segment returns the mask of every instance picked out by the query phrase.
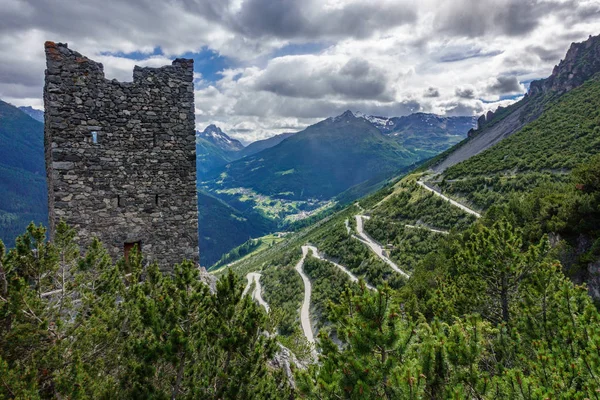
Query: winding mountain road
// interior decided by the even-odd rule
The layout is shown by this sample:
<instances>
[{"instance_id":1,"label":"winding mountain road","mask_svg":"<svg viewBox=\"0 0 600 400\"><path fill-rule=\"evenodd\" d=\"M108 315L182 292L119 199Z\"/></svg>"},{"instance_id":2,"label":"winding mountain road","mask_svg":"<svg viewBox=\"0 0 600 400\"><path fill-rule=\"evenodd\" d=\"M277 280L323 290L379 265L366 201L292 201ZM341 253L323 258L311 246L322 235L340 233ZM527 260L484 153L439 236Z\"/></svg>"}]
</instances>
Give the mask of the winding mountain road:
<instances>
[{"instance_id":1,"label":"winding mountain road","mask_svg":"<svg viewBox=\"0 0 600 400\"><path fill-rule=\"evenodd\" d=\"M313 252L314 257L320 260L326 261L332 264L343 272L350 277L351 282L358 282L359 280L357 276L356 276L349 270L345 267L330 260L321 256L317 248L313 246L308 245L304 247L306 247ZM370 290L378 291L377 289L365 282L366 287Z\"/></svg>"},{"instance_id":2,"label":"winding mountain road","mask_svg":"<svg viewBox=\"0 0 600 400\"><path fill-rule=\"evenodd\" d=\"M406 224L405 227L413 229L424 229L428 230L432 232L441 234L448 235L449 233L448 231L440 230L432 228L426 226L420 225L415 226L415 225Z\"/></svg>"},{"instance_id":3,"label":"winding mountain road","mask_svg":"<svg viewBox=\"0 0 600 400\"><path fill-rule=\"evenodd\" d=\"M416 183L423 188L431 192L452 204L453 205L472 215L473 215L477 218L481 218L481 214L462 204L458 202L447 197L437 190L429 186L425 183L417 179Z\"/></svg>"},{"instance_id":4,"label":"winding mountain road","mask_svg":"<svg viewBox=\"0 0 600 400\"><path fill-rule=\"evenodd\" d=\"M311 343L315 342L312 330L310 318L310 303L312 287L308 276L304 273L303 268L304 262L309 252L309 246L302 246L302 257L295 267L296 270L300 275L304 283L304 299L301 308L301 313L300 313L302 329L307 340Z\"/></svg>"},{"instance_id":5,"label":"winding mountain road","mask_svg":"<svg viewBox=\"0 0 600 400\"><path fill-rule=\"evenodd\" d=\"M392 261L385 255L383 249L380 245L364 232L363 223L363 218L368 219L369 217L362 215L356 215L357 229L358 237L356 237L364 243L368 245L374 253L392 268L392 269L408 279L410 278L410 275L401 269Z\"/></svg>"},{"instance_id":6,"label":"winding mountain road","mask_svg":"<svg viewBox=\"0 0 600 400\"><path fill-rule=\"evenodd\" d=\"M261 275L255 272L251 272L246 275L247 281L248 281L247 285L244 290L242 296L246 295L250 288L253 281L256 284L252 293L252 298L257 301L260 305L264 307L267 313L271 310L262 297L262 288L260 283L260 279Z\"/></svg>"}]
</instances>

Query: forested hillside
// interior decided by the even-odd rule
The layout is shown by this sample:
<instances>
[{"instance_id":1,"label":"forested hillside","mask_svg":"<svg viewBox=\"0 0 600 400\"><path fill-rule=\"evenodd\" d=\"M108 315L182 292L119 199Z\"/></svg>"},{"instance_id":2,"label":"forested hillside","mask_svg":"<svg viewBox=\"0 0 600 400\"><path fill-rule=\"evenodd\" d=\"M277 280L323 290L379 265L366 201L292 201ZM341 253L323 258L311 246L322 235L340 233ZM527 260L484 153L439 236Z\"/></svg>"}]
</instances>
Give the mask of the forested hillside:
<instances>
[{"instance_id":1,"label":"forested hillside","mask_svg":"<svg viewBox=\"0 0 600 400\"><path fill-rule=\"evenodd\" d=\"M443 189L455 194L463 193L471 201L479 207L486 208L499 201L506 195L514 191L530 190L541 183L559 180L575 167L585 163L596 153L600 152L600 79L594 78L555 101L539 119L527 125L523 129L484 152L445 171L441 178Z\"/></svg>"},{"instance_id":2,"label":"forested hillside","mask_svg":"<svg viewBox=\"0 0 600 400\"><path fill-rule=\"evenodd\" d=\"M0 100L0 237L7 245L12 246L16 237L21 234L31 221L47 224L47 200L46 177L43 154L43 124L35 120L17 108Z\"/></svg>"},{"instance_id":3,"label":"forested hillside","mask_svg":"<svg viewBox=\"0 0 600 400\"><path fill-rule=\"evenodd\" d=\"M250 210L244 214L236 210L214 197L200 191L198 193L200 264L208 267L217 261L226 252L250 239L259 237L276 230L276 226L269 220Z\"/></svg>"}]
</instances>

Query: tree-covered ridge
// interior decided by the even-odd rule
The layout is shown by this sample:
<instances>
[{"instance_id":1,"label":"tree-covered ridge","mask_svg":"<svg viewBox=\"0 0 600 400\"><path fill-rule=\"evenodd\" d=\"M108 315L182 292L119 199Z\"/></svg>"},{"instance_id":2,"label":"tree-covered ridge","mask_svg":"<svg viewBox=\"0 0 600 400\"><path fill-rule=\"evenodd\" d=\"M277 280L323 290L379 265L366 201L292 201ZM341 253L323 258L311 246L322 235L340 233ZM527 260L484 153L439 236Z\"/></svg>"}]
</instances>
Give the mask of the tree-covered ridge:
<instances>
[{"instance_id":1,"label":"tree-covered ridge","mask_svg":"<svg viewBox=\"0 0 600 400\"><path fill-rule=\"evenodd\" d=\"M241 212L209 194L198 191L200 261L203 266L209 266L217 262L222 255L229 250L248 241L252 238L260 237L269 232L275 230L275 224L252 210Z\"/></svg>"},{"instance_id":2,"label":"tree-covered ridge","mask_svg":"<svg viewBox=\"0 0 600 400\"><path fill-rule=\"evenodd\" d=\"M444 192L466 200L481 209L486 209L493 205L505 202L510 195L528 192L539 186L562 183L569 179L568 172L578 166L587 163L593 155L600 152L600 80L596 77L560 97L550 92L536 97L555 97L546 105L547 110L535 121L528 124L522 129L484 152L450 168L440 177L436 177L436 182Z\"/></svg>"},{"instance_id":3,"label":"tree-covered ridge","mask_svg":"<svg viewBox=\"0 0 600 400\"><path fill-rule=\"evenodd\" d=\"M393 288L400 288L405 282L404 278L395 272L372 252L366 245L356 238L352 232L348 233L346 228L343 223L338 223L313 239L313 241L324 254L342 264L357 276L362 277L370 284L374 286L379 286L386 282Z\"/></svg>"},{"instance_id":4,"label":"tree-covered ridge","mask_svg":"<svg viewBox=\"0 0 600 400\"><path fill-rule=\"evenodd\" d=\"M348 293L332 305L331 319L336 333L335 340L340 339L346 344L340 348L325 334L320 335L321 363L299 376L300 391L309 398L388 398L429 399L461 398L496 399L596 399L600 390L598 375L600 368L600 316L584 285L579 286L565 276L564 267L558 260L568 251L568 244L550 240L550 233L572 229L589 237L600 238L600 156L591 161L574 172L570 184L574 190L558 198L549 192L535 192L521 197L517 203L510 202L489 210L485 217L461 233L451 232L438 248L419 262L409 281L398 291L382 288L378 292ZM594 256L586 255L586 261L600 256L597 251Z\"/></svg>"},{"instance_id":5,"label":"tree-covered ridge","mask_svg":"<svg viewBox=\"0 0 600 400\"><path fill-rule=\"evenodd\" d=\"M252 252L259 248L263 243L259 237L258 239L250 239L247 241L236 247L224 255L214 264L213 268L218 268L228 264L229 263L239 259Z\"/></svg>"},{"instance_id":6,"label":"tree-covered ridge","mask_svg":"<svg viewBox=\"0 0 600 400\"><path fill-rule=\"evenodd\" d=\"M583 288L575 287L548 260L532 265L530 279L523 283L517 302L519 306L509 323L496 324L476 314L455 317L444 308L439 310L441 315L428 322L421 316L413 316L406 312L392 292L385 290L375 293L366 291L356 295L347 294L335 308L337 333L347 345L339 349L328 336L321 335L322 362L299 376L301 392L308 398L335 398L472 399L541 399L545 398L572 399L595 398L599 387L598 377L600 337L598 333L600 317ZM478 279L479 284L492 284Z\"/></svg>"},{"instance_id":7,"label":"tree-covered ridge","mask_svg":"<svg viewBox=\"0 0 600 400\"><path fill-rule=\"evenodd\" d=\"M0 241L0 398L44 398L255 398L259 399L284 397L289 388L280 371L269 368L267 364L277 349L274 339L266 335L267 318L263 310L247 298L241 297L243 286L231 272L219 281L213 295L199 279L197 267L188 261L175 266L172 274L163 276L155 265L143 266L139 255L131 253L128 262L113 263L97 240L81 256L73 241L74 231L61 224L53 244L46 242L44 229L30 225L26 234L18 238L16 247L7 253Z\"/></svg>"}]
</instances>

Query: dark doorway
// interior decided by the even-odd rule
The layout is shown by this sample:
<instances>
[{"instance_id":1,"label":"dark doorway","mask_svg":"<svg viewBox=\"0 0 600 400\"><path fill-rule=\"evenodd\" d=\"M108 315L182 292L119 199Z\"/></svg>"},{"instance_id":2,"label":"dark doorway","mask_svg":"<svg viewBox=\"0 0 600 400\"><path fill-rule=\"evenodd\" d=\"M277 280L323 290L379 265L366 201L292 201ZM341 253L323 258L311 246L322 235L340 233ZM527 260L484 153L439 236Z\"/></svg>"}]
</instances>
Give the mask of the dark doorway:
<instances>
[{"instance_id":1,"label":"dark doorway","mask_svg":"<svg viewBox=\"0 0 600 400\"><path fill-rule=\"evenodd\" d=\"M140 254L141 252L141 241L137 241L137 242L124 243L124 257L126 262L129 262L129 255L131 251L132 251L135 247Z\"/></svg>"}]
</instances>

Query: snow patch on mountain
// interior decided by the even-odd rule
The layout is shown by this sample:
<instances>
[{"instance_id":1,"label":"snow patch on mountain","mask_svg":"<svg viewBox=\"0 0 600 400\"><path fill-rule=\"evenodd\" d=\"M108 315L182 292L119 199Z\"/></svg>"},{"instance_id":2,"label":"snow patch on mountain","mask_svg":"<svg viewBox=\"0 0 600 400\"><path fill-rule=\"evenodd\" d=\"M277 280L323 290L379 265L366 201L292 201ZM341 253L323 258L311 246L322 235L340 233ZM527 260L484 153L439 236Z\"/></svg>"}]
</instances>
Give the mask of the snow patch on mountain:
<instances>
[{"instance_id":1,"label":"snow patch on mountain","mask_svg":"<svg viewBox=\"0 0 600 400\"><path fill-rule=\"evenodd\" d=\"M209 141L225 151L231 151L233 152L242 150L245 147L237 140L231 138L218 127L212 124L205 128L205 130L201 132L197 131L197 137L199 137Z\"/></svg>"}]
</instances>

